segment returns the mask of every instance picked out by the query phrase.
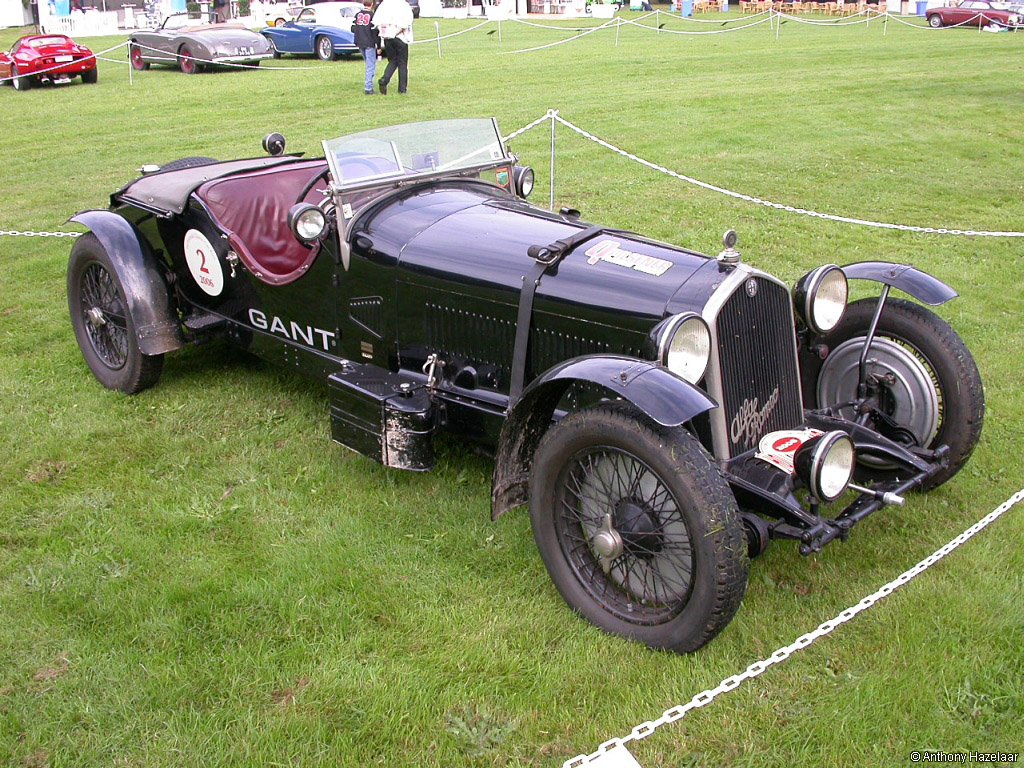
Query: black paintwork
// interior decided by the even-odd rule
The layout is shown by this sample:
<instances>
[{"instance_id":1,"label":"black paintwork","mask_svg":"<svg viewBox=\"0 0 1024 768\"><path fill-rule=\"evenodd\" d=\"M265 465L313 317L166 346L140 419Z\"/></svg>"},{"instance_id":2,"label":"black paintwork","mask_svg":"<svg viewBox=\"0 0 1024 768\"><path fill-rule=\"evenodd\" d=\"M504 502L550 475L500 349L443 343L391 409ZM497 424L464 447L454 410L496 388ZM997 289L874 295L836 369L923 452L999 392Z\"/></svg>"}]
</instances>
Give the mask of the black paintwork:
<instances>
[{"instance_id":1,"label":"black paintwork","mask_svg":"<svg viewBox=\"0 0 1024 768\"><path fill-rule=\"evenodd\" d=\"M799 376L786 374L766 383L758 377L797 366L797 330L788 294L770 276L633 234L588 228L573 211L558 215L533 206L481 173L335 192L330 228L308 270L292 281L276 285L234 258L231 242L199 192L206 180L286 171L300 160L287 157L216 164L146 176L113 193L111 211L88 211L73 218L94 232L113 259L137 323L142 351L152 355L213 335L329 385L333 437L343 444L390 466L423 471L432 465L435 433L445 430L485 445L497 455L491 507L494 517L525 502L532 452L552 421L568 411L607 397L628 400L661 425L688 424L719 461L743 508L779 519L777 523L755 526L761 536L801 539L806 552L818 549L877 506L870 499L854 502L843 522L826 521L796 501L794 479L756 459L719 436L742 406L764 404L776 380L796 412L780 407L770 430L807 426L823 417L802 414ZM730 337L722 336L722 372L745 379L728 382L732 404L716 403L710 379L693 386L658 363L657 338L665 318L689 311L707 316L728 285L732 303L746 285L751 303L729 309ZM910 267L871 262L848 266L847 275L895 286L930 304L956 295L940 282ZM848 431L861 448L877 451L917 472L910 486L920 482L939 465L862 428L833 419L830 428ZM206 236L223 275L223 289L213 296L202 290L185 260L184 240L191 229ZM569 243L554 264L538 267L551 243ZM521 336L521 370L513 362L521 316L530 324ZM307 201L321 179L312 177L294 196ZM536 280L530 306L521 306L525 280ZM759 349L781 357L762 366ZM509 397L517 369L524 388ZM752 344L758 335L772 335L773 345ZM745 357L740 366L730 364L729 355ZM744 327L746 317L757 318L758 326ZM644 272L627 259L647 264Z\"/></svg>"}]
</instances>

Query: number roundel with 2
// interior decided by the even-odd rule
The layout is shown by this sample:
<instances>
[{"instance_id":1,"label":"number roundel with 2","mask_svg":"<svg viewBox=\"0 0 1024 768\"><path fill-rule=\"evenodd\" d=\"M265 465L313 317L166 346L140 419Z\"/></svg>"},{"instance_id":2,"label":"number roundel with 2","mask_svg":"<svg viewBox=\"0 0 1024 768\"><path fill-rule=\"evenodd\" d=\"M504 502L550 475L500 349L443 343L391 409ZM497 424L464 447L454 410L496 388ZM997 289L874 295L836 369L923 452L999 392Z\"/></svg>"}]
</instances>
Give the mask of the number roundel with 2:
<instances>
[{"instance_id":1,"label":"number roundel with 2","mask_svg":"<svg viewBox=\"0 0 1024 768\"><path fill-rule=\"evenodd\" d=\"M223 273L215 249L205 235L195 229L190 229L186 234L184 240L184 251L187 263L194 280L205 293L212 296L217 296L223 291L224 283Z\"/></svg>"}]
</instances>

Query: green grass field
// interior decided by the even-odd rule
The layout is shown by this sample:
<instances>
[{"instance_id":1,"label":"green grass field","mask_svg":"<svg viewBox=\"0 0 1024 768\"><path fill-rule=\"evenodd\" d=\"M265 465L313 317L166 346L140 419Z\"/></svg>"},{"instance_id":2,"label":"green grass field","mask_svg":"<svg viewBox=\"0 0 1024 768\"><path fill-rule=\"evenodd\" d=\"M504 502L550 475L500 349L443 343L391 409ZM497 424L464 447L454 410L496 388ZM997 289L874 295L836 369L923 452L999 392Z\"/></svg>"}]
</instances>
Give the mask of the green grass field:
<instances>
[{"instance_id":1,"label":"green grass field","mask_svg":"<svg viewBox=\"0 0 1024 768\"><path fill-rule=\"evenodd\" d=\"M964 530L1020 488L1024 421L1022 239L902 233L780 212L707 191L639 166L558 127L556 204L581 208L583 218L714 253L726 228L738 229L744 259L791 282L818 263L879 259L914 263L955 287L962 297L938 309L972 348L986 385L986 430L970 464L948 485L862 523L849 540L806 559L782 542L753 563L744 605L731 625L701 653L684 657L655 652L603 634L570 613L543 571L524 512L489 521L490 462L452 441L442 444L437 470L424 476L389 472L329 441L326 389L214 344L169 355L159 386L131 398L102 390L81 360L67 317L64 272L71 239L0 236L0 582L0 764L15 766L556 766L738 672L869 594ZM482 29L412 50L408 96L363 97L361 61L286 59L252 70L185 75L161 67L129 77L122 47L100 63L99 84L0 92L0 230L72 230L63 222L77 211L98 207L142 165L191 156L256 157L263 134L282 130L292 150L319 154L319 140L384 124L457 116L495 116L508 133L553 109L601 138L682 174L774 202L873 221L975 230L1024 231L1024 35L913 29L891 22L840 28L766 24L730 34L683 37L667 30L719 30L662 17L666 30L607 29L540 52L510 54L571 35L507 22ZM1024 509L1018 508L877 606L769 672L630 748L644 767L909 766L912 750L1021 750L1024 701ZM537 203L547 203L550 131L545 123L511 144L538 173ZM417 21L418 39L433 37L434 20ZM84 39L97 52L124 40ZM442 35L471 26L446 20ZM1 48L22 32L2 30Z\"/></svg>"}]
</instances>

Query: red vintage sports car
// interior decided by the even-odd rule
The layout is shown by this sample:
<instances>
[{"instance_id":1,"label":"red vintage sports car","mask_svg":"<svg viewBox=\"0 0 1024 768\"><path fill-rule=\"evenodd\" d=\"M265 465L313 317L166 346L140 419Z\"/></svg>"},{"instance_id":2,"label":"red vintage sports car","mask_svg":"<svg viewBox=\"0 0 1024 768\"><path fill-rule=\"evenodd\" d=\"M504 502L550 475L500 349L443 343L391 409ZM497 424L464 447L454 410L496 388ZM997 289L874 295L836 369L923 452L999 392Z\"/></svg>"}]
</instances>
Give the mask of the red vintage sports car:
<instances>
[{"instance_id":1,"label":"red vintage sports car","mask_svg":"<svg viewBox=\"0 0 1024 768\"><path fill-rule=\"evenodd\" d=\"M38 83L66 83L79 74L84 83L92 84L97 82L96 59L91 50L74 42L70 37L57 34L27 36L20 38L8 53L0 52L0 81L12 83L16 90L27 90Z\"/></svg>"},{"instance_id":2,"label":"red vintage sports car","mask_svg":"<svg viewBox=\"0 0 1024 768\"><path fill-rule=\"evenodd\" d=\"M1020 13L1018 7L1012 3L995 0L963 0L959 3L953 3L944 7L927 9L927 22L931 28L962 25L971 26L991 26L1016 29L1024 24L1024 17Z\"/></svg>"}]
</instances>

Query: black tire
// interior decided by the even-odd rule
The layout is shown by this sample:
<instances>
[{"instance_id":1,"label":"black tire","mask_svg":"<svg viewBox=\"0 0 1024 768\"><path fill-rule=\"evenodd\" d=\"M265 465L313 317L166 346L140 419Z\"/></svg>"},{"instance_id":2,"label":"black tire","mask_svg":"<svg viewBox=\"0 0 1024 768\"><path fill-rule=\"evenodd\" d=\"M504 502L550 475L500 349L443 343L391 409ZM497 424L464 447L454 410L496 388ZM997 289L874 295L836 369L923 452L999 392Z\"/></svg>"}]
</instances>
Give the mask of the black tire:
<instances>
[{"instance_id":1,"label":"black tire","mask_svg":"<svg viewBox=\"0 0 1024 768\"><path fill-rule=\"evenodd\" d=\"M263 35L268 44L272 53L274 59L279 59L281 56L280 52L277 50L272 38L268 35ZM276 24L273 26L281 26Z\"/></svg>"},{"instance_id":2,"label":"black tire","mask_svg":"<svg viewBox=\"0 0 1024 768\"><path fill-rule=\"evenodd\" d=\"M150 70L150 63L144 61L142 48L137 45L130 45L129 52L129 60L133 68L138 71Z\"/></svg>"},{"instance_id":3,"label":"black tire","mask_svg":"<svg viewBox=\"0 0 1024 768\"><path fill-rule=\"evenodd\" d=\"M927 21L928 25L932 28L941 28L943 24L941 17L937 14L932 14L927 17Z\"/></svg>"},{"instance_id":4,"label":"black tire","mask_svg":"<svg viewBox=\"0 0 1024 768\"><path fill-rule=\"evenodd\" d=\"M12 80L12 84L15 90L20 91L26 91L32 88L33 84L31 78L28 76L20 76L17 67L13 66L11 72Z\"/></svg>"},{"instance_id":5,"label":"black tire","mask_svg":"<svg viewBox=\"0 0 1024 768\"><path fill-rule=\"evenodd\" d=\"M913 437L912 443L932 448L945 444L949 446L948 465L921 486L921 491L935 488L953 477L966 463L980 438L984 413L984 394L980 375L972 356L956 332L941 318L919 304L899 299L889 299L881 316L870 356L873 373L893 374L892 381L881 385L881 409ZM852 400L856 393L861 344L877 304L876 299L864 299L851 303L840 326L815 342L827 344L830 353L808 380L817 406L824 407ZM867 480L894 480L901 474L890 467L864 460L857 476ZM852 408L842 414L852 419Z\"/></svg>"},{"instance_id":6,"label":"black tire","mask_svg":"<svg viewBox=\"0 0 1024 768\"><path fill-rule=\"evenodd\" d=\"M179 65L182 72L188 75L192 75L196 74L200 71L200 67L187 45L181 47L178 52L179 56Z\"/></svg>"},{"instance_id":7,"label":"black tire","mask_svg":"<svg viewBox=\"0 0 1024 768\"><path fill-rule=\"evenodd\" d=\"M98 68L94 68L86 71L81 74L82 83L86 84L96 84L98 81Z\"/></svg>"},{"instance_id":8,"label":"black tire","mask_svg":"<svg viewBox=\"0 0 1024 768\"><path fill-rule=\"evenodd\" d=\"M134 321L129 310L124 291L109 255L94 235L87 233L77 239L72 249L69 261L67 284L70 317L77 341L87 364L98 381L106 388L130 394L134 394L154 385L158 381L163 365L163 355L144 355L139 348Z\"/></svg>"},{"instance_id":9,"label":"black tire","mask_svg":"<svg viewBox=\"0 0 1024 768\"><path fill-rule=\"evenodd\" d=\"M317 58L323 61L335 61L335 54L333 44L328 37L322 35L315 38L314 48Z\"/></svg>"},{"instance_id":10,"label":"black tire","mask_svg":"<svg viewBox=\"0 0 1024 768\"><path fill-rule=\"evenodd\" d=\"M734 498L725 479L696 439L683 429L658 426L630 405L610 402L571 414L549 430L536 450L530 486L530 513L534 536L543 561L557 589L573 609L605 631L652 646L686 653L698 650L719 633L735 615L744 594L749 566L747 541Z\"/></svg>"},{"instance_id":11,"label":"black tire","mask_svg":"<svg viewBox=\"0 0 1024 768\"><path fill-rule=\"evenodd\" d=\"M187 168L198 167L217 163L218 161L212 158L206 157L190 157L172 161L160 167L159 172L165 172L179 170Z\"/></svg>"}]
</instances>

